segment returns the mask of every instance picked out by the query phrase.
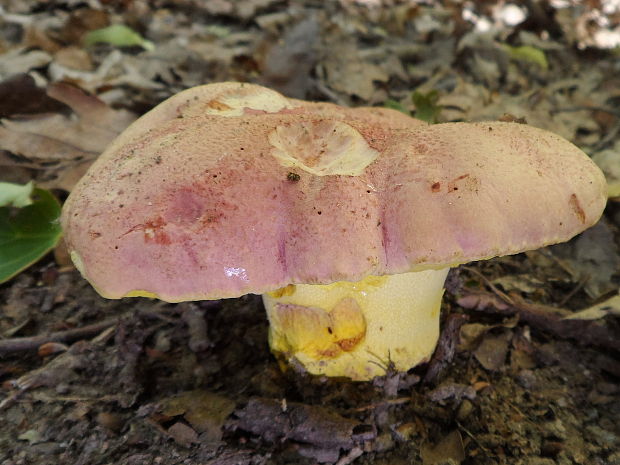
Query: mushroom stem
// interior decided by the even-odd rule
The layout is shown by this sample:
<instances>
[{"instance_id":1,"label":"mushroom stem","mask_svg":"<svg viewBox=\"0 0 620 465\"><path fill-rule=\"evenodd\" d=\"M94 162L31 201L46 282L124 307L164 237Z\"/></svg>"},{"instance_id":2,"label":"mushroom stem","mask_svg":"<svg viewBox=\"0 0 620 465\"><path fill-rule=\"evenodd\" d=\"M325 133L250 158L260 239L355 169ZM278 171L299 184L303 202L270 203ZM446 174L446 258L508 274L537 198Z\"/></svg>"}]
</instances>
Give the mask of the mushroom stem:
<instances>
[{"instance_id":1,"label":"mushroom stem","mask_svg":"<svg viewBox=\"0 0 620 465\"><path fill-rule=\"evenodd\" d=\"M433 352L439 335L439 315L444 282L449 268L383 276L369 276L357 282L337 282L325 285L300 284L293 285L262 295L270 323L269 340L272 351L280 358L292 365L299 365L312 374L351 378L358 381L368 380L385 374L388 366L398 371L405 371L429 359Z\"/></svg>"}]
</instances>

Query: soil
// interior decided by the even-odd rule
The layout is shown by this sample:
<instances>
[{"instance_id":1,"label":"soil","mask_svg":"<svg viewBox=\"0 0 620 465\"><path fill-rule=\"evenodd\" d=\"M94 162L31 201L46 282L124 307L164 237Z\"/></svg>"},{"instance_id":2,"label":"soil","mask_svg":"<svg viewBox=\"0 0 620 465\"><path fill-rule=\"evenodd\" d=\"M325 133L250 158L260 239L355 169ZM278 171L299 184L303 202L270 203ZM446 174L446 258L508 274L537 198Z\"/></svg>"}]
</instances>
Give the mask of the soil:
<instances>
[{"instance_id":1,"label":"soil","mask_svg":"<svg viewBox=\"0 0 620 465\"><path fill-rule=\"evenodd\" d=\"M221 301L169 304L142 298L106 300L99 296L68 262L61 248L0 287L0 464L218 464L419 464L620 465L620 345L617 294L620 281L620 204L611 200L600 224L568 244L464 266L450 271L442 311L442 335L433 360L406 373L393 373L385 360L386 376L367 383L324 378L281 367L268 349L266 319L259 295ZM423 104L410 98L417 89L440 121L500 118L506 113L565 135L593 155L615 148L620 127L619 56L594 42L594 29L577 28L597 7L556 10L546 1L523 9L526 19L517 25L506 24L488 2L472 8L477 18L495 24L485 36L464 13L460 2L426 5L391 1L375 7L356 2L208 1L128 1L88 2L5 1L1 24L0 71L19 48L18 59L10 64L33 77L39 89L61 79L100 97L112 112L125 110L140 114L182 88L221 79L265 83L291 96L354 105L379 105L390 100L406 111L420 112ZM81 134L80 155L57 159L4 147L3 179L22 183L33 178L63 199L71 185L63 175L96 157L86 148L90 125ZM153 52L136 45L122 47L106 44L83 47L83 33L114 22L126 23L156 45ZM27 113L41 118L73 111L40 93ZM527 45L543 53L547 63L511 55L506 47ZM8 104L0 105L3 117L19 120ZM110 71L101 71L101 64L112 55L117 61ZM32 51L44 53L49 58L33 61ZM437 89L439 101L428 96Z\"/></svg>"}]
</instances>

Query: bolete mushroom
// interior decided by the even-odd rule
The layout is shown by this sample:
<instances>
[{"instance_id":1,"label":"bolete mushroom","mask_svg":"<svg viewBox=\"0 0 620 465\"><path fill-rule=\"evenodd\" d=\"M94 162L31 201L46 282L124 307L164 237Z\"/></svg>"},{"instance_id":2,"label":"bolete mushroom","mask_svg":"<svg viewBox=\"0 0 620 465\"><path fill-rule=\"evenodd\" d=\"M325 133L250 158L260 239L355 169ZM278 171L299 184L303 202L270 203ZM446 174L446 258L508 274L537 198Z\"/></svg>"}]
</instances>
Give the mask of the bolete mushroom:
<instances>
[{"instance_id":1,"label":"bolete mushroom","mask_svg":"<svg viewBox=\"0 0 620 465\"><path fill-rule=\"evenodd\" d=\"M226 83L195 87L172 97L132 124L97 160L66 201L62 219L67 246L78 269L104 297L149 296L171 302L238 297L250 293L262 294L270 323L270 344L274 352L312 373L366 380L385 373L387 361L402 372L430 358L437 340L443 284L449 268L466 262L515 253L567 240L596 222L605 206L605 180L599 169L580 149L558 136L524 124L495 122L428 125L391 110L370 108L353 109L289 99L273 91L250 84Z\"/></svg>"}]
</instances>

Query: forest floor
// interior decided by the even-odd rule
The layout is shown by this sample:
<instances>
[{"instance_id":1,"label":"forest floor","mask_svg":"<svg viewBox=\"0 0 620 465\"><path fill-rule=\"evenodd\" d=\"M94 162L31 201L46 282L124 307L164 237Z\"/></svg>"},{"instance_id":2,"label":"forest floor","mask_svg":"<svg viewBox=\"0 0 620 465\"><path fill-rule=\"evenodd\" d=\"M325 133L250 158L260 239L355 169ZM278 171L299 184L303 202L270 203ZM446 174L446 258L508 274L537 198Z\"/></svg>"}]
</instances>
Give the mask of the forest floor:
<instances>
[{"instance_id":1,"label":"forest floor","mask_svg":"<svg viewBox=\"0 0 620 465\"><path fill-rule=\"evenodd\" d=\"M568 243L455 268L449 274L442 310L442 336L432 361L407 373L390 373L371 382L353 382L281 371L267 344L267 322L259 296L211 302L168 304L143 298L103 300L71 265L62 248L0 287L0 464L167 464L411 464L620 465L620 296L620 203L611 200L600 223ZM605 11L603 1L559 8L560 2L528 2L528 8L509 3L444 1L435 5L394 2L238 0L133 0L49 1L0 0L0 180L23 183L32 179L63 199L101 150L136 117L183 88L230 79L261 83L292 97L351 105L390 105L419 116L431 113L438 122L519 119L562 135L584 149L604 170L617 189L620 161L620 53L607 47L620 20L619 11ZM140 34L119 44L97 43L88 32L119 23Z\"/></svg>"}]
</instances>

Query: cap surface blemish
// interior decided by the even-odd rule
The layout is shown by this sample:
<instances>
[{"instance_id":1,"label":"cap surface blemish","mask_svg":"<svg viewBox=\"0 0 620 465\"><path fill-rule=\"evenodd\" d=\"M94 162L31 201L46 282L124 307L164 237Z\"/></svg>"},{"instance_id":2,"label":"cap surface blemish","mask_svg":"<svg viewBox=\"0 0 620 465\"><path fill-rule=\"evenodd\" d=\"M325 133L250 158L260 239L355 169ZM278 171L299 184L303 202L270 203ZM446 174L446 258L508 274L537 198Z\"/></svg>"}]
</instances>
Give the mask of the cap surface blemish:
<instances>
[{"instance_id":1,"label":"cap surface blemish","mask_svg":"<svg viewBox=\"0 0 620 465\"><path fill-rule=\"evenodd\" d=\"M379 155L378 151L370 147L365 138L353 127L343 122L331 120L321 121L301 121L279 126L269 134L269 141L273 148L271 153L279 162L282 166L299 168L316 176L338 175L359 176Z\"/></svg>"}]
</instances>

